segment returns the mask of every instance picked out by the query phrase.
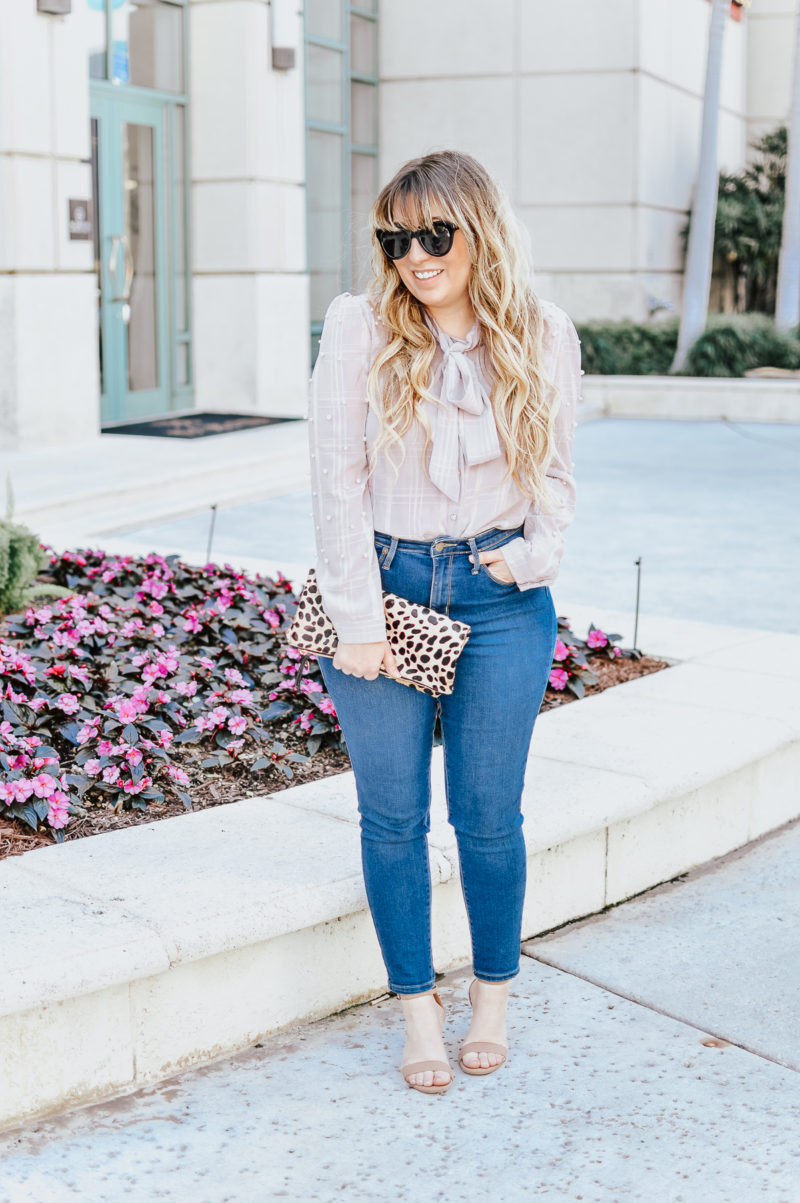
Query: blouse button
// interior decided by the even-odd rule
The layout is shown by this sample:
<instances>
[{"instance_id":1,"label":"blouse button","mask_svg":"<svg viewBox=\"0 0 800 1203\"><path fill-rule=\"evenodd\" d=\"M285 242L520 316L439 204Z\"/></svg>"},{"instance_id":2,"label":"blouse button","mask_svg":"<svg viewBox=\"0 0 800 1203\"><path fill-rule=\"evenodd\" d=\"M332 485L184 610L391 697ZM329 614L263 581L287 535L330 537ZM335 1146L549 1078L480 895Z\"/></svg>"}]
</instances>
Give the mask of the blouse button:
<instances>
[{"instance_id":1,"label":"blouse button","mask_svg":"<svg viewBox=\"0 0 800 1203\"><path fill-rule=\"evenodd\" d=\"M332 414L327 414L326 417L327 420L332 420Z\"/></svg>"},{"instance_id":2,"label":"blouse button","mask_svg":"<svg viewBox=\"0 0 800 1203\"><path fill-rule=\"evenodd\" d=\"M357 478L356 481L357 484L363 483L362 482L361 478Z\"/></svg>"},{"instance_id":3,"label":"blouse button","mask_svg":"<svg viewBox=\"0 0 800 1203\"><path fill-rule=\"evenodd\" d=\"M323 474L327 474L328 473L328 469L327 468L323 468L322 470Z\"/></svg>"}]
</instances>

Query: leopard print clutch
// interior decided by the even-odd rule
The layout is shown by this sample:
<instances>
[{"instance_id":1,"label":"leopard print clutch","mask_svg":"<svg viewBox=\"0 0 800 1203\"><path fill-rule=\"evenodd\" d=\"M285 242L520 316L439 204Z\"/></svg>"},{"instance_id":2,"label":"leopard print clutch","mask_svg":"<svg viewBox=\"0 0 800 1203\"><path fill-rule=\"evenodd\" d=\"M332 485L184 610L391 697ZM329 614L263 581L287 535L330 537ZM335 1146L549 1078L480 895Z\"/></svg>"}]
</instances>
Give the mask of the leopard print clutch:
<instances>
[{"instance_id":1,"label":"leopard print clutch","mask_svg":"<svg viewBox=\"0 0 800 1203\"><path fill-rule=\"evenodd\" d=\"M391 592L383 591L387 640L396 659L402 683L434 696L452 694L457 660L469 637L470 626ZM324 610L315 571L311 568L298 600L297 610L286 636L286 646L305 653L296 676L299 684L306 659L312 654L334 656L338 642L335 628ZM379 674L390 676L382 667Z\"/></svg>"}]
</instances>

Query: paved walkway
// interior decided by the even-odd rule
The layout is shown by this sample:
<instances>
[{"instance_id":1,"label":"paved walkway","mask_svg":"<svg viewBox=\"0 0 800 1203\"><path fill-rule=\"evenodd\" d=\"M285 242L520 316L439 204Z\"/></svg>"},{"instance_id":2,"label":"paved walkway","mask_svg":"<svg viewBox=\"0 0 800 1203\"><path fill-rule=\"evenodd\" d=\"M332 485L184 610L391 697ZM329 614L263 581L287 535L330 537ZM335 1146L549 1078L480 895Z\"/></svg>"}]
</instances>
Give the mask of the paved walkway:
<instances>
[{"instance_id":1,"label":"paved walkway","mask_svg":"<svg viewBox=\"0 0 800 1203\"><path fill-rule=\"evenodd\" d=\"M472 1079L460 1073L447 1095L426 1097L405 1087L398 1071L403 1038L397 1000L390 997L275 1036L243 1052L116 1101L95 1105L0 1137L0 1197L4 1203L120 1203L263 1203L268 1200L368 1203L421 1199L432 1201L552 1199L558 1203L796 1203L800 1198L800 821L735 853L592 918L527 943L511 1006L509 1063L494 1075ZM467 970L447 975L440 988L449 1012L446 1039L453 1063L467 1024L465 995L470 976Z\"/></svg>"},{"instance_id":2,"label":"paved walkway","mask_svg":"<svg viewBox=\"0 0 800 1203\"><path fill-rule=\"evenodd\" d=\"M584 422L577 428L575 446L578 507L553 595L560 613L567 602L633 610L636 597L636 558L642 556L641 610L652 614L800 633L800 425L617 419ZM313 561L313 529L308 492L295 492L218 511L211 550L216 557L251 556L303 566ZM193 549L202 560L207 548L210 514L142 527L119 538L173 548Z\"/></svg>"}]
</instances>

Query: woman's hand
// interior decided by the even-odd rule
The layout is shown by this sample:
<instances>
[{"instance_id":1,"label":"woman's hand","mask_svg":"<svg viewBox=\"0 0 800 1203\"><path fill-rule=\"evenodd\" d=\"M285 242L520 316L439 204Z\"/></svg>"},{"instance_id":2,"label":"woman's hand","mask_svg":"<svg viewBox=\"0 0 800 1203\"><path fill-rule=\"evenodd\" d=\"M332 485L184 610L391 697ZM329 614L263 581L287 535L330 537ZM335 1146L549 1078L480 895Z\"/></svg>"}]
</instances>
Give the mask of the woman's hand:
<instances>
[{"instance_id":1,"label":"woman's hand","mask_svg":"<svg viewBox=\"0 0 800 1203\"><path fill-rule=\"evenodd\" d=\"M501 582L510 584L514 582L514 578L506 562L501 548L479 552L479 561L490 570L489 574ZM469 554L468 558L470 562L474 562L473 556Z\"/></svg>"},{"instance_id":2,"label":"woman's hand","mask_svg":"<svg viewBox=\"0 0 800 1203\"><path fill-rule=\"evenodd\" d=\"M379 675L379 670L382 666L391 676L398 677L399 673L394 655L391 650L387 640L379 642L359 643L338 643L333 659L333 666L346 674L373 680Z\"/></svg>"}]
</instances>

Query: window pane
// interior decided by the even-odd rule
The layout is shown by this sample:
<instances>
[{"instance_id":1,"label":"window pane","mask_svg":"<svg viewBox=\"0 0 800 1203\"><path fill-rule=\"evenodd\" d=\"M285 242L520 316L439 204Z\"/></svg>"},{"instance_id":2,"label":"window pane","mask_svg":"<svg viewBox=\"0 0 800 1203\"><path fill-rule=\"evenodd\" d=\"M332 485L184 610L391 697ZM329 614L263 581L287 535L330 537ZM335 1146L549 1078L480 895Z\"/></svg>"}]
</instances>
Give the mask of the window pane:
<instances>
[{"instance_id":1,"label":"window pane","mask_svg":"<svg viewBox=\"0 0 800 1203\"><path fill-rule=\"evenodd\" d=\"M366 18L351 14L350 21L350 42L351 70L356 73L372 75L377 74L376 68L375 39L376 23Z\"/></svg>"},{"instance_id":2,"label":"window pane","mask_svg":"<svg viewBox=\"0 0 800 1203\"><path fill-rule=\"evenodd\" d=\"M344 119L342 98L343 86L343 54L339 52L308 44L307 49L307 114L309 119L325 121L340 124Z\"/></svg>"},{"instance_id":3,"label":"window pane","mask_svg":"<svg viewBox=\"0 0 800 1203\"><path fill-rule=\"evenodd\" d=\"M160 0L124 0L123 6L113 11L112 20L113 46L113 78L116 82L175 92L184 91L183 36L183 9L176 5L165 3Z\"/></svg>"},{"instance_id":4,"label":"window pane","mask_svg":"<svg viewBox=\"0 0 800 1203\"><path fill-rule=\"evenodd\" d=\"M311 313L312 321L322 321L329 301L344 289L343 213L342 208L343 180L343 138L339 135L310 130L308 135L308 250L310 269Z\"/></svg>"},{"instance_id":5,"label":"window pane","mask_svg":"<svg viewBox=\"0 0 800 1203\"><path fill-rule=\"evenodd\" d=\"M305 9L306 33L310 35L315 35L337 41L342 41L342 0L306 0Z\"/></svg>"},{"instance_id":6,"label":"window pane","mask_svg":"<svg viewBox=\"0 0 800 1203\"><path fill-rule=\"evenodd\" d=\"M375 85L355 82L351 82L351 142L356 145L373 146L377 144L377 131L376 127L377 107L377 89Z\"/></svg>"},{"instance_id":7,"label":"window pane","mask_svg":"<svg viewBox=\"0 0 800 1203\"><path fill-rule=\"evenodd\" d=\"M173 117L174 139L171 160L174 183L174 202L175 228L173 232L174 246L175 327L177 331L183 332L187 329L186 246L186 229L185 216L186 212L185 177L185 109L175 104Z\"/></svg>"},{"instance_id":8,"label":"window pane","mask_svg":"<svg viewBox=\"0 0 800 1203\"><path fill-rule=\"evenodd\" d=\"M352 153L351 158L351 274L353 291L363 291L371 275L371 237L368 220L369 211L377 194L377 156Z\"/></svg>"},{"instance_id":9,"label":"window pane","mask_svg":"<svg viewBox=\"0 0 800 1203\"><path fill-rule=\"evenodd\" d=\"M128 386L131 392L158 387L156 286L155 213L154 186L155 182L154 131L150 125L123 123L123 140L124 232L127 242L132 270L130 285L130 319L128 325Z\"/></svg>"}]
</instances>

